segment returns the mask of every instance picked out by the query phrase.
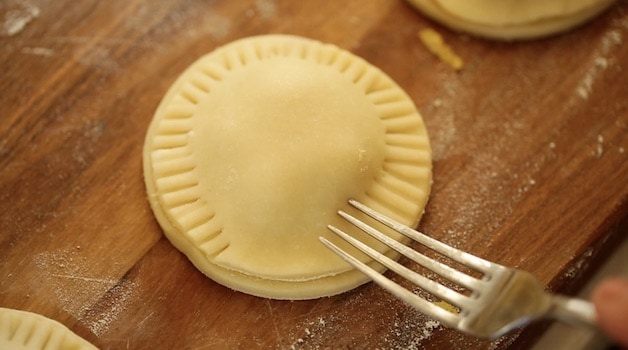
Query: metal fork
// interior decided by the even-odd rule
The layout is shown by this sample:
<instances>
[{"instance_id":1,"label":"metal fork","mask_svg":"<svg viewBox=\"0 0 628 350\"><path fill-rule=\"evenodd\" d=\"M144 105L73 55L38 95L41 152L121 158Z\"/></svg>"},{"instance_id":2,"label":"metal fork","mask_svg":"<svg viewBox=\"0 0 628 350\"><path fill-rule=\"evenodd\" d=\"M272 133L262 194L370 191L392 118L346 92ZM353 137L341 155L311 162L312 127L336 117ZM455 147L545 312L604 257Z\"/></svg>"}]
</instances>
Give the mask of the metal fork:
<instances>
[{"instance_id":1,"label":"metal fork","mask_svg":"<svg viewBox=\"0 0 628 350\"><path fill-rule=\"evenodd\" d=\"M331 249L350 264L397 297L444 325L474 336L484 338L496 338L514 329L543 318L553 318L573 325L596 327L596 313L592 304L587 301L548 293L533 275L528 272L510 268L485 260L450 246L395 221L355 200L348 200L351 205L374 219L448 258L479 272L482 276L478 278L422 254L395 240L344 211L337 212L349 222L408 258L469 291L468 296L407 268L332 225L327 226L330 230L387 268L450 305L430 301L423 297L403 287L349 254L327 239L320 237L321 242Z\"/></svg>"}]
</instances>

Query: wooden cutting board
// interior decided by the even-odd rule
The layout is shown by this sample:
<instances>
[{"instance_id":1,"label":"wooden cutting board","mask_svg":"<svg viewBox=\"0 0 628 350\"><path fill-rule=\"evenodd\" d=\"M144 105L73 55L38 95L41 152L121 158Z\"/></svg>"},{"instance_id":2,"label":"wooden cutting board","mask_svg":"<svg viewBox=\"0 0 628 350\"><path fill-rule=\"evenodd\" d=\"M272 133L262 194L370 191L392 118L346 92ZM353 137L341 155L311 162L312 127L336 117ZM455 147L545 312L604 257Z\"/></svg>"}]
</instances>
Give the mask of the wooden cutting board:
<instances>
[{"instance_id":1,"label":"wooden cutting board","mask_svg":"<svg viewBox=\"0 0 628 350\"><path fill-rule=\"evenodd\" d=\"M628 185L628 3L622 1L586 26L549 39L512 43L494 42L454 33L425 18L401 0L308 1L271 0L241 1L132 1L7 0L0 5L0 143L0 306L36 312L57 320L102 349L288 349L292 348L481 349L521 348L532 342L544 325L539 324L494 341L478 340L444 328L370 284L338 296L308 301L274 301L233 292L203 276L164 237L149 208L143 184L141 162L144 135L156 107L169 85L194 60L224 43L250 35L273 33L295 34L332 43L357 54L385 71L409 93L425 119L432 141L434 160L434 186L420 229L430 235L481 257L533 272L549 290L572 294L627 232ZM459 73L429 53L417 38L418 30L429 27L438 31L466 64Z\"/></svg>"}]
</instances>

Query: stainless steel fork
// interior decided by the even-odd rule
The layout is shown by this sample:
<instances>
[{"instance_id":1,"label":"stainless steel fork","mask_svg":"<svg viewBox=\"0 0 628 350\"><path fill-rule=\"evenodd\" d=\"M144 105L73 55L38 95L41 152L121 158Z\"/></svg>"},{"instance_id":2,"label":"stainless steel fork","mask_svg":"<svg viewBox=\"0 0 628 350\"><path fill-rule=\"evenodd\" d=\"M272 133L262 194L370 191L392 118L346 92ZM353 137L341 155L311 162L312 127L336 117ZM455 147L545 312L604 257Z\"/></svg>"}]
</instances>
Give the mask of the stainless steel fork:
<instances>
[{"instance_id":1,"label":"stainless steel fork","mask_svg":"<svg viewBox=\"0 0 628 350\"><path fill-rule=\"evenodd\" d=\"M596 314L593 305L587 301L548 293L533 275L527 272L506 267L480 258L445 244L397 222L354 200L348 200L351 205L374 219L452 260L480 273L481 277L474 277L472 272L466 273L425 255L397 241L344 211L339 211L339 215L368 234L424 267L434 272L466 290L467 295L445 285L409 269L332 225L328 226L330 230L381 264L447 304L431 301L403 287L355 258L324 237L319 237L322 242L345 260L391 293L447 327L455 328L465 333L482 338L495 338L535 320L543 318L553 318L573 325L596 327Z\"/></svg>"}]
</instances>

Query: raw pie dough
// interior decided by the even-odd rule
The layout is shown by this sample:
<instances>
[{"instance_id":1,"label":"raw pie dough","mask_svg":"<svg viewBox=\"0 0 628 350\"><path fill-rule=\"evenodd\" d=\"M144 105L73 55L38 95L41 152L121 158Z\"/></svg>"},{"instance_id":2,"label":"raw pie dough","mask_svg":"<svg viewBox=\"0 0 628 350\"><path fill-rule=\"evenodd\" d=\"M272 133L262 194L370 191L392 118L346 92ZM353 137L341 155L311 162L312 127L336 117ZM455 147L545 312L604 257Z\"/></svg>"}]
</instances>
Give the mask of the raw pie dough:
<instances>
[{"instance_id":1,"label":"raw pie dough","mask_svg":"<svg viewBox=\"0 0 628 350\"><path fill-rule=\"evenodd\" d=\"M454 29L489 38L508 40L537 38L565 31L575 27L594 17L613 4L614 0L408 0L412 5L437 21Z\"/></svg>"},{"instance_id":2,"label":"raw pie dough","mask_svg":"<svg viewBox=\"0 0 628 350\"><path fill-rule=\"evenodd\" d=\"M34 313L0 307L0 349L23 350L97 350L97 348L85 340L81 338L59 322Z\"/></svg>"},{"instance_id":3,"label":"raw pie dough","mask_svg":"<svg viewBox=\"0 0 628 350\"><path fill-rule=\"evenodd\" d=\"M343 222L337 214L339 208L351 212L346 199L355 198L409 225L416 225L424 209L431 185L431 152L424 124L411 99L388 76L362 59L332 45L294 36L267 35L238 40L219 48L196 61L178 78L162 100L147 133L144 150L144 173L150 204L168 239L192 261L198 269L219 283L248 294L279 299L308 299L340 293L366 282L367 278L340 259L319 242L318 237L323 236L359 255L327 230L327 224L333 224L366 240L365 234ZM390 249L377 245L381 252L394 256ZM371 260L360 254L363 261Z\"/></svg>"}]
</instances>

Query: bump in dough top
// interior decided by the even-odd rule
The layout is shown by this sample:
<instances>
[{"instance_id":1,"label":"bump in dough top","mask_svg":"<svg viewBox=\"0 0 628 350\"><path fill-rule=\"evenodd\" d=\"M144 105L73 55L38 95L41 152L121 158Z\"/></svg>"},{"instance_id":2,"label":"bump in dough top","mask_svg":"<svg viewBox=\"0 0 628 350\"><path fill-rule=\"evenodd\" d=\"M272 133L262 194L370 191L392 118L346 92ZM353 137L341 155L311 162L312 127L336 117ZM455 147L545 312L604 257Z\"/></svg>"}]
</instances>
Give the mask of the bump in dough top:
<instances>
[{"instance_id":1,"label":"bump in dough top","mask_svg":"<svg viewBox=\"0 0 628 350\"><path fill-rule=\"evenodd\" d=\"M326 229L327 224L337 225L367 240L366 236L341 221L336 212L340 209L351 210L346 203L348 198L356 198L412 226L418 222L428 197L431 180L431 158L428 137L422 120L411 100L389 77L363 60L334 46L295 36L268 35L243 39L230 43L199 59L178 78L159 105L146 137L144 156L145 180L152 208L167 237L206 275L224 285L250 294L279 299L306 299L339 293L366 282L366 278L337 257L318 241L318 236L324 236L354 252ZM380 251L393 255L388 249L378 244Z\"/></svg>"}]
</instances>

